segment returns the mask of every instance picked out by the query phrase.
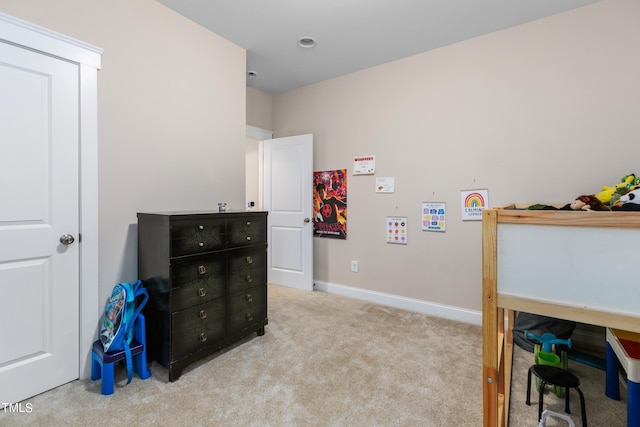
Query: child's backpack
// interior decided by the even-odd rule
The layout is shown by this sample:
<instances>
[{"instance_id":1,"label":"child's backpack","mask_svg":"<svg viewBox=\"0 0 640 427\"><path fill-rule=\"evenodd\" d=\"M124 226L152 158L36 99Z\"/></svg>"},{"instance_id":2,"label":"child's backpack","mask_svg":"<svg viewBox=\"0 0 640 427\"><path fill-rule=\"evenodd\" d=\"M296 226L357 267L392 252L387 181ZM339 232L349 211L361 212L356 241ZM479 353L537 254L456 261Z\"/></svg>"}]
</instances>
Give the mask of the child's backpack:
<instances>
[{"instance_id":1,"label":"child's backpack","mask_svg":"<svg viewBox=\"0 0 640 427\"><path fill-rule=\"evenodd\" d=\"M132 378L132 361L131 357L130 346L134 333L134 325L137 318L149 298L147 290L144 288L141 280L138 280L134 283L121 283L114 286L111 296L107 303L102 321L100 333L100 341L102 342L105 352L123 350L125 351L128 376L128 384Z\"/></svg>"}]
</instances>

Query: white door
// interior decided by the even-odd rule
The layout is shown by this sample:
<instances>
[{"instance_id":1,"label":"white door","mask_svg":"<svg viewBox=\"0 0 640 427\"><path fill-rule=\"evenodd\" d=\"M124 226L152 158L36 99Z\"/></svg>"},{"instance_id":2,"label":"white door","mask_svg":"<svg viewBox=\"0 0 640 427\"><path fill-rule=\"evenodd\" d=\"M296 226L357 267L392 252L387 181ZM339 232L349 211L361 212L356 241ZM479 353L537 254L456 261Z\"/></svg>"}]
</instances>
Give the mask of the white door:
<instances>
[{"instance_id":1,"label":"white door","mask_svg":"<svg viewBox=\"0 0 640 427\"><path fill-rule=\"evenodd\" d=\"M79 219L79 65L0 42L0 329L0 402L14 403L79 378L79 246L78 241Z\"/></svg>"},{"instance_id":2,"label":"white door","mask_svg":"<svg viewBox=\"0 0 640 427\"><path fill-rule=\"evenodd\" d=\"M268 223L269 261L269 283L313 291L313 245L312 239L313 231L311 219L312 215L313 173L313 135L308 135L264 140L264 200L264 209L269 212Z\"/></svg>"}]
</instances>

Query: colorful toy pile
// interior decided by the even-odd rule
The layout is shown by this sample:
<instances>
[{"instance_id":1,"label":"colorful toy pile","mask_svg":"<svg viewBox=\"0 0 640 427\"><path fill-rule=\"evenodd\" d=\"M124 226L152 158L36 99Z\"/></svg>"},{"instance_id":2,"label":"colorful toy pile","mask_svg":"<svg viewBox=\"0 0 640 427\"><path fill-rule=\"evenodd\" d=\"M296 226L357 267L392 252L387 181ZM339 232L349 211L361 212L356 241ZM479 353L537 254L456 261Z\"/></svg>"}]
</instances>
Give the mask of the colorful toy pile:
<instances>
[{"instance_id":1,"label":"colorful toy pile","mask_svg":"<svg viewBox=\"0 0 640 427\"><path fill-rule=\"evenodd\" d=\"M548 205L537 204L529 206L528 209L533 210L547 210L552 209L582 211L640 211L640 177L633 174L622 176L621 182L610 186L603 186L600 192L593 194L580 195L572 202L560 208Z\"/></svg>"},{"instance_id":2,"label":"colorful toy pile","mask_svg":"<svg viewBox=\"0 0 640 427\"><path fill-rule=\"evenodd\" d=\"M611 210L625 210L640 211L640 196L640 182L640 178L634 174L630 174L622 177L621 182L611 187L607 186L603 186L601 191L595 195L602 203L610 207Z\"/></svg>"}]
</instances>

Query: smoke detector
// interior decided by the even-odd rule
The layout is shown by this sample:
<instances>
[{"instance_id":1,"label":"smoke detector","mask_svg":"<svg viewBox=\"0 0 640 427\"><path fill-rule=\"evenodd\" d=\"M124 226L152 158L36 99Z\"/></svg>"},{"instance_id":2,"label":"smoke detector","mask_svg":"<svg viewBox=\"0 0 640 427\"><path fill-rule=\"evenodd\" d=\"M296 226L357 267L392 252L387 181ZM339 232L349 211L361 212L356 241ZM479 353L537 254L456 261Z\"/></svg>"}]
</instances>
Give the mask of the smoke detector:
<instances>
[{"instance_id":1,"label":"smoke detector","mask_svg":"<svg viewBox=\"0 0 640 427\"><path fill-rule=\"evenodd\" d=\"M308 37L302 37L298 39L298 45L304 48L311 48L315 47L317 43L315 39L315 38L306 36Z\"/></svg>"}]
</instances>

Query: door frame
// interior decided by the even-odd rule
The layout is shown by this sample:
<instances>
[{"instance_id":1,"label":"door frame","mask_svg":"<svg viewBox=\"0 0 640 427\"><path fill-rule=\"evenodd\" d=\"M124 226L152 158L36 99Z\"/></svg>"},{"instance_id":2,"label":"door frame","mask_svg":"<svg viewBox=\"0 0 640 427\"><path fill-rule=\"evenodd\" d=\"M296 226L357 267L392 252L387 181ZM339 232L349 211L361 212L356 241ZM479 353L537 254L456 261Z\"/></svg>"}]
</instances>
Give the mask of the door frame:
<instances>
[{"instance_id":1,"label":"door frame","mask_svg":"<svg viewBox=\"0 0 640 427\"><path fill-rule=\"evenodd\" d=\"M79 333L79 356L78 377L83 380L91 376L91 346L97 335L98 319L100 315L98 273L98 148L97 73L101 66L102 49L0 12L0 40L19 46L27 48L77 64L79 68L79 146L80 157L79 176L79 283L80 298L78 307L80 316Z\"/></svg>"},{"instance_id":2,"label":"door frame","mask_svg":"<svg viewBox=\"0 0 640 427\"><path fill-rule=\"evenodd\" d=\"M261 141L273 138L273 132L268 130L249 125L246 125L246 137L256 140Z\"/></svg>"},{"instance_id":3,"label":"door frame","mask_svg":"<svg viewBox=\"0 0 640 427\"><path fill-rule=\"evenodd\" d=\"M273 138L273 132L268 130L249 125L246 125L246 138L252 139L257 141L258 145L258 153L259 161L258 170L259 206L262 207L264 206L263 192L263 162L264 158L263 153L263 141L268 140Z\"/></svg>"}]
</instances>

